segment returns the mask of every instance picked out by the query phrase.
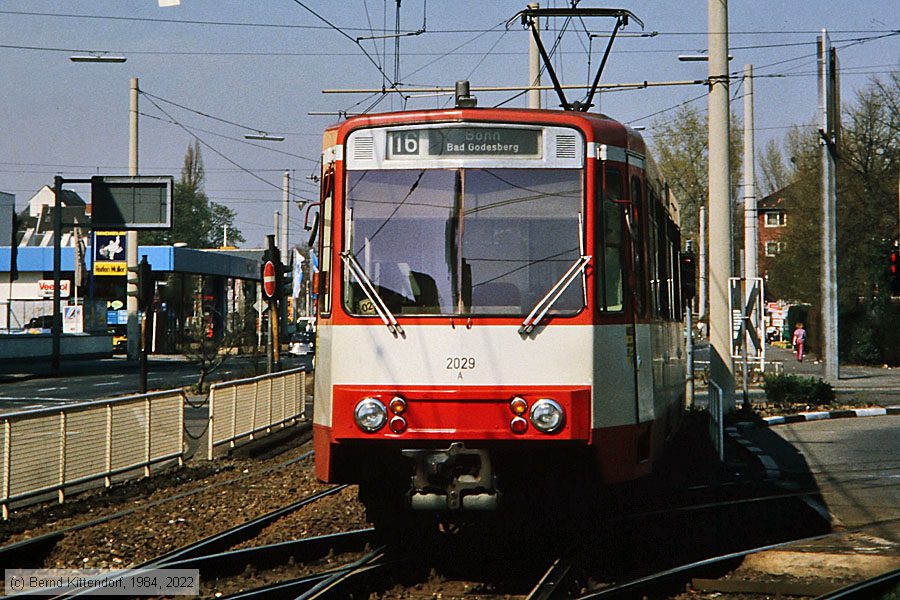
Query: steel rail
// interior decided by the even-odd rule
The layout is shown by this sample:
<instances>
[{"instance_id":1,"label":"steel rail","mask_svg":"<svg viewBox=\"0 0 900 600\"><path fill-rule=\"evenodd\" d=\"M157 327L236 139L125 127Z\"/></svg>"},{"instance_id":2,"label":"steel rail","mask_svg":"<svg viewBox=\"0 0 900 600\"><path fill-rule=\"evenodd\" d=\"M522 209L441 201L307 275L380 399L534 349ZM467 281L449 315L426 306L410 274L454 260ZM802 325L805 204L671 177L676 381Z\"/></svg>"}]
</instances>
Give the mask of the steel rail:
<instances>
[{"instance_id":1,"label":"steel rail","mask_svg":"<svg viewBox=\"0 0 900 600\"><path fill-rule=\"evenodd\" d=\"M556 559L540 580L530 592L525 600L554 600L558 598L567 598L568 586L574 575L573 571L576 561L574 556L569 555L562 557Z\"/></svg>"},{"instance_id":2,"label":"steel rail","mask_svg":"<svg viewBox=\"0 0 900 600\"><path fill-rule=\"evenodd\" d=\"M663 585L674 579L689 577L694 573L760 552L782 548L789 545L816 541L847 532L833 532L831 533L797 539L726 554L682 565L652 574L614 585L578 597L578 600L584 600L600 598L614 598L619 597L632 598L635 594L648 588Z\"/></svg>"},{"instance_id":3,"label":"steel rail","mask_svg":"<svg viewBox=\"0 0 900 600\"><path fill-rule=\"evenodd\" d=\"M261 563L274 564L280 559L292 557L296 560L311 560L325 555L332 551L336 553L358 552L362 550L375 539L375 531L371 528L286 541L268 545L237 549L214 554L186 558L178 561L168 562L164 565L166 569L196 569L203 573L214 573L219 575L240 570L250 563L256 565Z\"/></svg>"},{"instance_id":4,"label":"steel rail","mask_svg":"<svg viewBox=\"0 0 900 600\"><path fill-rule=\"evenodd\" d=\"M329 578L335 573L344 571L347 569L341 569L279 582L244 591L229 595L221 596L218 600L256 600L264 598L295 598L310 590L314 586Z\"/></svg>"},{"instance_id":5,"label":"steel rail","mask_svg":"<svg viewBox=\"0 0 900 600\"><path fill-rule=\"evenodd\" d=\"M874 597L875 593L882 593L890 591L900 591L900 569L896 569L866 580L849 585L817 597L815 600L867 600Z\"/></svg>"},{"instance_id":6,"label":"steel rail","mask_svg":"<svg viewBox=\"0 0 900 600\"><path fill-rule=\"evenodd\" d=\"M138 568L145 568L166 566L170 563L220 552L255 536L265 527L281 518L321 499L337 493L347 488L348 484L341 484L265 514L252 520L171 551L141 564Z\"/></svg>"},{"instance_id":7,"label":"steel rail","mask_svg":"<svg viewBox=\"0 0 900 600\"><path fill-rule=\"evenodd\" d=\"M113 581L125 576L128 572L145 569L166 568L175 563L218 553L255 536L265 527L284 516L323 498L339 492L346 488L347 484L333 487L251 520L176 549L133 567L111 579ZM94 592L89 588L83 591L59 593L52 590L37 591L32 593L45 596L52 595L56 598L85 596Z\"/></svg>"},{"instance_id":8,"label":"steel rail","mask_svg":"<svg viewBox=\"0 0 900 600\"><path fill-rule=\"evenodd\" d=\"M381 546L354 562L348 565L345 570L336 573L319 583L297 598L297 600L323 600L327 598L348 598L347 587L357 583L359 578L365 577L369 584L368 577L375 571L385 568L388 563L376 563L377 560L384 558L386 546Z\"/></svg>"}]
</instances>

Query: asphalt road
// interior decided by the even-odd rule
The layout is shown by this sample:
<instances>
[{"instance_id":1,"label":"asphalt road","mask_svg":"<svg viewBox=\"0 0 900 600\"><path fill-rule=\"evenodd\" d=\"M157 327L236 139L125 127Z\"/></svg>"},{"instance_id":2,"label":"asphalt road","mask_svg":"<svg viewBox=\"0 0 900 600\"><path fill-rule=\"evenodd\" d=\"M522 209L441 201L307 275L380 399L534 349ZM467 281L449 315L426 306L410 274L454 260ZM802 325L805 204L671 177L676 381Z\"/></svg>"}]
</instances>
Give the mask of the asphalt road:
<instances>
[{"instance_id":1,"label":"asphalt road","mask_svg":"<svg viewBox=\"0 0 900 600\"><path fill-rule=\"evenodd\" d=\"M829 513L834 526L855 527L874 525L880 536L895 543L900 543L900 416L881 416L875 417L833 419L742 430L742 434L777 464L777 481L787 489L818 489L817 502Z\"/></svg>"},{"instance_id":2,"label":"asphalt road","mask_svg":"<svg viewBox=\"0 0 900 600\"><path fill-rule=\"evenodd\" d=\"M53 374L46 365L18 366L0 375L0 412L9 412L139 393L140 384L138 363L127 361L123 356L107 359L64 362L58 374ZM148 360L148 390L179 388L197 383L199 370L182 356L154 356ZM232 357L210 376L212 381L229 380L257 375L252 360L244 357ZM310 357L295 357L288 355L282 359L282 368L292 368L310 364Z\"/></svg>"}]
</instances>

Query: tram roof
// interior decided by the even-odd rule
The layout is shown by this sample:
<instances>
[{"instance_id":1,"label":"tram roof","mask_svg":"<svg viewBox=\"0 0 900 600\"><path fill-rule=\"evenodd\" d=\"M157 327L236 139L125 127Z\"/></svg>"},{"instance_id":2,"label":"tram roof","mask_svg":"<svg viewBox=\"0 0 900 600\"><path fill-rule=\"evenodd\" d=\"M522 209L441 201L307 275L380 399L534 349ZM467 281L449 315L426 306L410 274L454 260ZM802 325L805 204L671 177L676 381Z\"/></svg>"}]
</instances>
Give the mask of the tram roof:
<instances>
[{"instance_id":1,"label":"tram roof","mask_svg":"<svg viewBox=\"0 0 900 600\"><path fill-rule=\"evenodd\" d=\"M641 154L647 154L643 139L637 131L606 115L599 113L545 109L505 108L450 108L443 109L405 111L357 115L327 127L322 149L344 141L347 135L354 130L369 127L381 127L417 123L507 122L524 123L542 125L569 125L588 132L588 141L620 146Z\"/></svg>"}]
</instances>

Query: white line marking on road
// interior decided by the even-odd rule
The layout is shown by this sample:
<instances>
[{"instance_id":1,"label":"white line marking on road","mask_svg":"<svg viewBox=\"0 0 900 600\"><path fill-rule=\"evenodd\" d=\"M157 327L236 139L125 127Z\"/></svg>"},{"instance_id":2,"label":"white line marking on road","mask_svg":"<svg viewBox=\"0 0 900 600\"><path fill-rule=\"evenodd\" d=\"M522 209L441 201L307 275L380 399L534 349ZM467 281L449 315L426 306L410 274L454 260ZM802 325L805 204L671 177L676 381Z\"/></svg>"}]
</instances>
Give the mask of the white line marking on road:
<instances>
[{"instance_id":1,"label":"white line marking on road","mask_svg":"<svg viewBox=\"0 0 900 600\"><path fill-rule=\"evenodd\" d=\"M115 385L119 385L119 382L114 382L116 381L112 382L107 382L94 384L94 386L104 386Z\"/></svg>"},{"instance_id":2,"label":"white line marking on road","mask_svg":"<svg viewBox=\"0 0 900 600\"><path fill-rule=\"evenodd\" d=\"M64 389L63 388L55 387L46 387L48 388L43 388L36 390L39 392L52 391L60 389Z\"/></svg>"}]
</instances>

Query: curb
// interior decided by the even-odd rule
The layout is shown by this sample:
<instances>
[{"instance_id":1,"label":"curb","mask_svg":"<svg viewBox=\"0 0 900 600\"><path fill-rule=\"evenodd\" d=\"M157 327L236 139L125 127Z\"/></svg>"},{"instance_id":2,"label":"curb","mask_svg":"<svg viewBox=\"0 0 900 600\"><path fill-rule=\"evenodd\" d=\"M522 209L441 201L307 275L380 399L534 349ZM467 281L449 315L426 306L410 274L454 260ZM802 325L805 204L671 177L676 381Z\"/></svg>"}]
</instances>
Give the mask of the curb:
<instances>
[{"instance_id":1,"label":"curb","mask_svg":"<svg viewBox=\"0 0 900 600\"><path fill-rule=\"evenodd\" d=\"M752 426L752 423L747 423L743 422L735 425L726 427L725 431L732 439L755 457L759 462L765 472L765 481L774 481L780 479L781 473L780 469L777 463L761 449L753 445L753 443L742 436L739 431L742 427Z\"/></svg>"},{"instance_id":2,"label":"curb","mask_svg":"<svg viewBox=\"0 0 900 600\"><path fill-rule=\"evenodd\" d=\"M744 428L758 426L769 427L777 425L829 419L882 416L889 415L900 415L900 406L891 406L884 408L871 408L805 412L791 415L766 417L762 418L757 422L739 422L725 428L725 432L730 436L733 441L750 453L760 464L765 473L765 480L770 481L777 481L781 477L781 472L777 463L764 451L742 436L741 432Z\"/></svg>"},{"instance_id":3,"label":"curb","mask_svg":"<svg viewBox=\"0 0 900 600\"><path fill-rule=\"evenodd\" d=\"M805 412L791 415L766 417L761 418L761 424L765 426L770 426L819 420L858 417L866 417L892 415L900 415L900 406L891 406L884 408L870 408L842 410Z\"/></svg>"}]
</instances>

